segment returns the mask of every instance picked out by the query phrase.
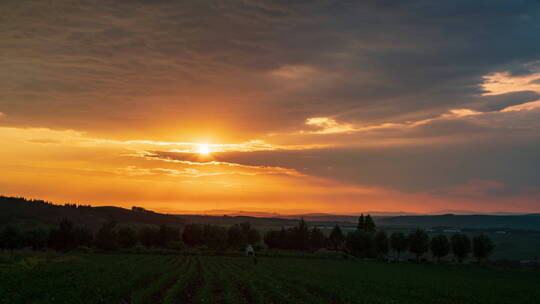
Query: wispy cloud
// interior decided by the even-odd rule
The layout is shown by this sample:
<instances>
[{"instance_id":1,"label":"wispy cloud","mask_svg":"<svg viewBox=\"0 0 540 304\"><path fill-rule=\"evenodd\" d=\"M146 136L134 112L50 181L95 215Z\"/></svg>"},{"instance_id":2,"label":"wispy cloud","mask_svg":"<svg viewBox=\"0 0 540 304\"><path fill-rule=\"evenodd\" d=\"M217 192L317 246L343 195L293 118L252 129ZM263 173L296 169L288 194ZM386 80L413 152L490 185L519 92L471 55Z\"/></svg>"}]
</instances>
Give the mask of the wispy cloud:
<instances>
[{"instance_id":1,"label":"wispy cloud","mask_svg":"<svg viewBox=\"0 0 540 304\"><path fill-rule=\"evenodd\" d=\"M338 123L335 119L327 117L316 117L312 118L308 118L305 123L305 124L309 126L313 126L318 129L310 132L316 134L323 134L346 133L351 133L359 130L353 124L347 123Z\"/></svg>"}]
</instances>

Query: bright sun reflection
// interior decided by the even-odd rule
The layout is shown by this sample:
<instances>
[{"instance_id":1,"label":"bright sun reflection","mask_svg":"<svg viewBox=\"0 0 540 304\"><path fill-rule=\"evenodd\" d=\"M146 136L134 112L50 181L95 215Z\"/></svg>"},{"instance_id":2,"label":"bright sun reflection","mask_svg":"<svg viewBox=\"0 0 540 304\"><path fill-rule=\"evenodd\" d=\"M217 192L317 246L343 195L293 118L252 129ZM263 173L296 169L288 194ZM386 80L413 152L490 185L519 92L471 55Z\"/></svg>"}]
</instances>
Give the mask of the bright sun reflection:
<instances>
[{"instance_id":1,"label":"bright sun reflection","mask_svg":"<svg viewBox=\"0 0 540 304\"><path fill-rule=\"evenodd\" d=\"M199 144L199 148L198 153L204 155L208 155L210 153L210 149L208 144Z\"/></svg>"}]
</instances>

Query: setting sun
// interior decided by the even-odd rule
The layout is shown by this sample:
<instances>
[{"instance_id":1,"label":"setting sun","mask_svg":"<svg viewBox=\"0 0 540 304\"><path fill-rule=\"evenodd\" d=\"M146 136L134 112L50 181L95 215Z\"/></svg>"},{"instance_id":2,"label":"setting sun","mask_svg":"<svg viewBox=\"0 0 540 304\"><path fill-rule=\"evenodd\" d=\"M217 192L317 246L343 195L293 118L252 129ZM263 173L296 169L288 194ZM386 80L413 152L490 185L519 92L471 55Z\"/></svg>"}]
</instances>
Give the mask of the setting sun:
<instances>
[{"instance_id":1,"label":"setting sun","mask_svg":"<svg viewBox=\"0 0 540 304\"><path fill-rule=\"evenodd\" d=\"M210 149L208 144L200 144L199 147L198 153L204 155L208 155L210 153Z\"/></svg>"}]
</instances>

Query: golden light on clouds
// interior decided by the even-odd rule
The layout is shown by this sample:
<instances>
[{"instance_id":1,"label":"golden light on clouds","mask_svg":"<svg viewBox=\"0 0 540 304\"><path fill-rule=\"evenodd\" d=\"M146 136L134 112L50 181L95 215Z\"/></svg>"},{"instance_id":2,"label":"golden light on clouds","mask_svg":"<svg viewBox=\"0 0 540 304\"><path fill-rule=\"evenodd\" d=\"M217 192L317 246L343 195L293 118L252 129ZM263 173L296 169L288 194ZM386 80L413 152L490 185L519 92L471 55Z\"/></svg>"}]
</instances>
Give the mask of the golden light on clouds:
<instances>
[{"instance_id":1,"label":"golden light on clouds","mask_svg":"<svg viewBox=\"0 0 540 304\"><path fill-rule=\"evenodd\" d=\"M512 75L508 72L500 72L484 76L484 81L481 86L485 93L483 93L484 96L505 94L507 93L523 91L532 91L540 93L540 73L536 73L524 75Z\"/></svg>"},{"instance_id":2,"label":"golden light on clouds","mask_svg":"<svg viewBox=\"0 0 540 304\"><path fill-rule=\"evenodd\" d=\"M414 5L415 11L392 5L373 5L359 1L348 1L336 6L332 1L235 1L209 6L200 1L117 1L112 6L103 1L1 1L2 18L0 92L0 193L63 201L102 204L140 204L150 208L164 207L171 210L237 207L278 209L309 209L315 211L365 211L369 209L415 211L462 206L466 208L464 196L473 196L478 209L539 210L540 66L535 30L540 29L534 5L520 4L508 14L492 13L508 11L507 5L491 3L484 8L454 5L434 11L432 6ZM456 31L455 20L468 30ZM426 17L436 20L434 24L425 23Z\"/></svg>"},{"instance_id":3,"label":"golden light on clouds","mask_svg":"<svg viewBox=\"0 0 540 304\"><path fill-rule=\"evenodd\" d=\"M178 142L174 143L141 140L125 141L106 140L87 137L82 132L41 129L6 128L0 127L0 143L4 148L0 150L1 164L0 185L5 195L21 195L63 202L91 203L97 205L117 205L129 207L135 204L169 212L199 212L216 209L293 212L289 210L312 212L347 212L373 210L384 211L402 210L405 205L408 211L422 212L444 207L449 202L449 198L436 198L426 192L409 194L381 187L364 186L318 177L286 166L259 165L220 160L221 154L243 154L280 151L288 153L298 147L275 146L257 141L246 144L209 144ZM463 196L469 186L465 185L460 188L443 190ZM470 199L452 198L454 206L470 204ZM469 115L469 111L458 111L453 115ZM418 203L418 201L430 201L429 207ZM474 193L480 193L479 186L475 184ZM524 198L525 204L535 197ZM504 199L499 199L501 206L505 203Z\"/></svg>"},{"instance_id":4,"label":"golden light on clouds","mask_svg":"<svg viewBox=\"0 0 540 304\"><path fill-rule=\"evenodd\" d=\"M311 118L308 118L305 123L309 126L317 127L317 129L311 133L318 134L326 134L343 133L347 133L357 131L357 129L354 125L346 123L338 123L335 119L327 117L315 117Z\"/></svg>"}]
</instances>

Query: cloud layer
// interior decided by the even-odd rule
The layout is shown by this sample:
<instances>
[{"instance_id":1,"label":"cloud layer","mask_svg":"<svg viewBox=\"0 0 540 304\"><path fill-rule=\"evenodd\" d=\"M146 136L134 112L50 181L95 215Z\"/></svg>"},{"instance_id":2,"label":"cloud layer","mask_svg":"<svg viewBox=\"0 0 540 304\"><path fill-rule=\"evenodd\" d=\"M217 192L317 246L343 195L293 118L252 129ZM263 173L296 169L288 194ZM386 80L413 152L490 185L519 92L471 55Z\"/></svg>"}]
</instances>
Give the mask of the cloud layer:
<instances>
[{"instance_id":1,"label":"cloud layer","mask_svg":"<svg viewBox=\"0 0 540 304\"><path fill-rule=\"evenodd\" d=\"M3 16L0 22L0 132L6 145L0 167L7 172L2 185L9 193L41 195L70 200L84 200L88 192L79 184L73 194L61 197L37 189L45 189L47 182L31 171L36 170L60 182L68 173L89 176L96 187L119 193L115 198L128 201L138 197L151 202L221 202L219 190L202 195L186 186L184 195L169 187L174 182L238 187L223 204L257 205L271 194L276 209L301 201L308 209L331 210L332 201L350 201L339 210L364 210L371 199L387 203L383 209L419 210L456 209L452 204L473 204L465 209L540 211L540 161L540 3L536 1L438 1L418 0L399 3L392 1L229 1L60 0L53 3L36 0L7 1L0 3ZM194 153L198 144L209 142L213 159L202 159ZM163 190L129 195L128 185L146 185ZM110 189L105 181L118 178L120 190ZM305 197L294 188L313 191ZM378 194L365 199L365 189ZM411 203L422 196L423 203Z\"/></svg>"}]
</instances>

